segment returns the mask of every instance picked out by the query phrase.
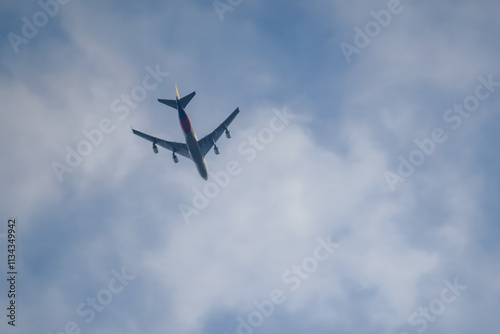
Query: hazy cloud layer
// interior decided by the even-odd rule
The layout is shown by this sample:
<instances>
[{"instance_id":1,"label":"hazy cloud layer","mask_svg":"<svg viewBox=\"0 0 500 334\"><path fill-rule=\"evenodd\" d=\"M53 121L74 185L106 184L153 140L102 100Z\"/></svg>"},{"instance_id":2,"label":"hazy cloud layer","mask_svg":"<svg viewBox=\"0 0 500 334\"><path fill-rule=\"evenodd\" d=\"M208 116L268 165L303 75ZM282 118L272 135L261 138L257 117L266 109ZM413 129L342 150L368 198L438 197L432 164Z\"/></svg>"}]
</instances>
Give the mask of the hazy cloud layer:
<instances>
[{"instance_id":1,"label":"hazy cloud layer","mask_svg":"<svg viewBox=\"0 0 500 334\"><path fill-rule=\"evenodd\" d=\"M497 153L500 91L497 1L443 1L400 1L319 1L312 4L285 1L147 2L49 2L57 12L30 37L23 35L23 23L43 19L43 6L36 2L3 1L0 90L3 117L0 149L3 159L0 172L2 182L0 256L6 260L7 218L16 217L19 267L16 329L6 323L7 286L2 284L2 333L55 333L77 331L93 333L422 333L494 333L500 324L495 312L499 307L498 227L499 161ZM174 165L169 151L154 155L149 143L131 134L130 126L168 140L183 141L175 111L156 102L157 98L173 98L175 82L182 96L196 89L197 94L187 109L199 137L211 132L237 105L242 110L231 126L232 139L220 138L220 156L210 152L206 159L212 175L208 183L200 178L191 162L184 158ZM387 24L376 23L393 5L399 8ZM91 150L81 161L68 158L69 151ZM370 42L365 46L357 45L359 30ZM347 58L342 42L358 49ZM234 176L227 171L230 161L240 167ZM25 41L13 46L11 32ZM182 206L193 209L187 221ZM68 168L58 174L54 164Z\"/></svg>"}]
</instances>

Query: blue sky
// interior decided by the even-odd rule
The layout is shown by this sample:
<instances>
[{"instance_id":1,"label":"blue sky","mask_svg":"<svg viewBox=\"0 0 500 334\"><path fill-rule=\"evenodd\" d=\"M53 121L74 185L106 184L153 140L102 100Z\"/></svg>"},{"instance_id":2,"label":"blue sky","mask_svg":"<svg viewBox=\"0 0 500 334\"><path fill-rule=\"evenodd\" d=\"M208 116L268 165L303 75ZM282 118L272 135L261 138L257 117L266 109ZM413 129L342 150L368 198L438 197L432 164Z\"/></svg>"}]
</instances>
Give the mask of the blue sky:
<instances>
[{"instance_id":1,"label":"blue sky","mask_svg":"<svg viewBox=\"0 0 500 334\"><path fill-rule=\"evenodd\" d=\"M17 218L18 261L16 329L6 323L7 285L1 279L2 333L263 333L494 333L497 329L500 288L498 208L500 159L497 154L500 89L497 1L364 1L222 1L233 8L219 14L211 1L67 1L51 16L44 14L40 2L7 0L1 5L0 78L3 124L0 136L2 195L0 237L1 277L6 277L7 219ZM210 152L205 159L212 174L208 182L201 179L191 161L181 158L177 165L165 149L155 156L149 143L131 134L130 127L170 140L183 141L175 111L157 102L156 98L174 98L176 82L182 95L198 92L187 109L199 137L210 132L239 105L241 112L231 126L232 139L220 138L220 156ZM91 150L71 167L66 160L68 150ZM40 19L35 36L27 36L23 24ZM366 48L356 44L358 27L371 40ZM374 16L382 17L393 11L387 24L376 23ZM358 52L346 57L342 44L356 48ZM68 172L56 174L54 164L64 165ZM95 145L84 134L94 134ZM123 98L133 98L129 106Z\"/></svg>"}]
</instances>

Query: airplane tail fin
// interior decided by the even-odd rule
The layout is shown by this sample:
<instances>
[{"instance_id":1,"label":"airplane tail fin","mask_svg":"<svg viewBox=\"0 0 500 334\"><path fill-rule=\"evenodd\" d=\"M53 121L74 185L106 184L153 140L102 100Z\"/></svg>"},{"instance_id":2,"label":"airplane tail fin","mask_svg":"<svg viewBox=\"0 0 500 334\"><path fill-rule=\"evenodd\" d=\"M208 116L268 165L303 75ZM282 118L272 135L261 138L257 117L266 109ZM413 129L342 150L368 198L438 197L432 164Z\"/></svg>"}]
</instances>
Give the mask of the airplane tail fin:
<instances>
[{"instance_id":1,"label":"airplane tail fin","mask_svg":"<svg viewBox=\"0 0 500 334\"><path fill-rule=\"evenodd\" d=\"M177 99L180 99L180 97L176 83L175 86Z\"/></svg>"},{"instance_id":2,"label":"airplane tail fin","mask_svg":"<svg viewBox=\"0 0 500 334\"><path fill-rule=\"evenodd\" d=\"M178 100L180 104L184 109L195 95L196 93L197 92L193 92L181 98L179 97L179 93L176 85L176 88L177 100L159 99L158 100L159 102L169 106L175 109L177 109L177 102Z\"/></svg>"}]
</instances>

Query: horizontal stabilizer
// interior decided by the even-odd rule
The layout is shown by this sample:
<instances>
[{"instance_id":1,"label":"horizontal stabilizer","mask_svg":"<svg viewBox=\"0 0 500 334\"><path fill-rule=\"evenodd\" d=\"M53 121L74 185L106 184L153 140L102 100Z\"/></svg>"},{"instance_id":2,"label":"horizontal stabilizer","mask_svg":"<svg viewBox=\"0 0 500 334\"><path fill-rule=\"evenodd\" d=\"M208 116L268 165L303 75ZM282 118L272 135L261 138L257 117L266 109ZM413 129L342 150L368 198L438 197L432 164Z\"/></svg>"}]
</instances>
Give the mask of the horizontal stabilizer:
<instances>
[{"instance_id":1,"label":"horizontal stabilizer","mask_svg":"<svg viewBox=\"0 0 500 334\"><path fill-rule=\"evenodd\" d=\"M159 102L169 106L175 109L177 109L177 104L176 100L159 99L158 100Z\"/></svg>"},{"instance_id":2,"label":"horizontal stabilizer","mask_svg":"<svg viewBox=\"0 0 500 334\"><path fill-rule=\"evenodd\" d=\"M182 107L185 108L194 96L195 96L196 92L193 92L189 94L180 99L179 102ZM176 100L158 99L159 102L169 106L175 109L177 109L177 104Z\"/></svg>"}]
</instances>

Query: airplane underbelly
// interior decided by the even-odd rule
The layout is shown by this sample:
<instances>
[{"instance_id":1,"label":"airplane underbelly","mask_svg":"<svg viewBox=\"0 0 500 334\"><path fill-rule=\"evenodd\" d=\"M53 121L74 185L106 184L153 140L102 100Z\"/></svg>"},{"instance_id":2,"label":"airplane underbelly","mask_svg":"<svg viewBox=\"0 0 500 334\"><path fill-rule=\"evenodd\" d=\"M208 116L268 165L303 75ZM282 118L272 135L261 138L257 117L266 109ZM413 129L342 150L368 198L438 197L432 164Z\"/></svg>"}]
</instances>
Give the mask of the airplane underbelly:
<instances>
[{"instance_id":1,"label":"airplane underbelly","mask_svg":"<svg viewBox=\"0 0 500 334\"><path fill-rule=\"evenodd\" d=\"M206 180L208 177L207 167L203 156L200 150L196 136L192 130L190 133L186 135L186 143L190 152L191 158L195 164L200 175Z\"/></svg>"}]
</instances>

